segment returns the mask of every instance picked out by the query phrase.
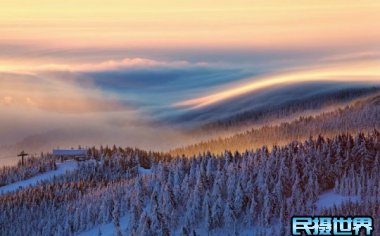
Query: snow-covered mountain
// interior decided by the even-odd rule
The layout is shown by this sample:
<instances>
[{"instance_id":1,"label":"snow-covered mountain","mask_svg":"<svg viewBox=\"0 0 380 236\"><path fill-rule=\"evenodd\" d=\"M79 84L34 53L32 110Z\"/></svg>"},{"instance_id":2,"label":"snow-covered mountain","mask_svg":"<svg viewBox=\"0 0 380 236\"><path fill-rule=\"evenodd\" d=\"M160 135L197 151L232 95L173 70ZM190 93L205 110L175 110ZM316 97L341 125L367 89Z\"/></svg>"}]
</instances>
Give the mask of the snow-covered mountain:
<instances>
[{"instance_id":1,"label":"snow-covered mountain","mask_svg":"<svg viewBox=\"0 0 380 236\"><path fill-rule=\"evenodd\" d=\"M342 134L330 139L321 136L301 142L294 142L281 146L275 146L270 150L265 146L255 151L251 151L231 153L227 151L221 155L207 153L189 158L177 157L127 148L106 147L90 149L92 161L83 162L69 172L45 180L26 188L2 194L0 198L0 235L24 235L25 231L32 235L88 235L94 233L104 235L237 235L289 235L290 217L294 215L306 215L310 214L325 215L375 215L379 205L379 186L380 176L378 170L380 166L380 133L375 130L369 134L359 133L354 136ZM380 223L379 219L375 219L375 224Z\"/></svg>"}]
</instances>

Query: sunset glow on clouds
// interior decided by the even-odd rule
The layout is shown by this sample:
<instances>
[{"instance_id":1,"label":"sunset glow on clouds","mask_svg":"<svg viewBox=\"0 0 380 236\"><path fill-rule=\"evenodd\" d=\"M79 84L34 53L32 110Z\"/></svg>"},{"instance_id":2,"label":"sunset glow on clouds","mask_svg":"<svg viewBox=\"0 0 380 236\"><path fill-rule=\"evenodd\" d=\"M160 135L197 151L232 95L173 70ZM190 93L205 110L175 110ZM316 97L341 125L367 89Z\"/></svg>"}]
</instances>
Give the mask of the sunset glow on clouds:
<instances>
[{"instance_id":1,"label":"sunset glow on clouds","mask_svg":"<svg viewBox=\"0 0 380 236\"><path fill-rule=\"evenodd\" d=\"M167 1L77 0L57 1L39 0L33 1L21 0L13 1L6 0L0 2L0 111L2 115L0 129L0 145L13 143L28 136L57 129L65 129L70 124L74 133L79 136L91 130L91 137L98 137L97 143L106 142L105 137L115 136L120 144L139 145L144 142L148 147L157 142L156 136L158 129L163 129L169 134L168 127L158 127L162 122L169 126L174 133L172 121L202 121L230 115L225 107L211 112L212 106L228 104L230 100L245 96L255 96L259 91L294 84L331 82L343 85L358 83L372 85L380 82L380 2L370 0L358 1L350 0L326 1L292 0L276 1L272 0L202 1ZM137 126L147 131L132 141L130 133L136 134ZM234 112L244 108L236 106ZM174 143L177 138L167 139Z\"/></svg>"},{"instance_id":2,"label":"sunset glow on clouds","mask_svg":"<svg viewBox=\"0 0 380 236\"><path fill-rule=\"evenodd\" d=\"M123 46L142 47L197 47L202 46L215 47L262 47L277 48L286 46L297 47L340 45L357 45L365 42L375 44L379 40L380 32L373 29L378 28L380 3L371 0L357 1L350 0L342 1L309 1L305 0L267 1L249 1L245 0L231 1L152 1L146 0L134 1L111 0L106 2L99 0L86 0L50 1L46 0L28 1L6 1L1 2L0 18L2 43L25 43L55 45L59 45L63 47L86 47L90 46L117 47Z\"/></svg>"},{"instance_id":3,"label":"sunset glow on clouds","mask_svg":"<svg viewBox=\"0 0 380 236\"><path fill-rule=\"evenodd\" d=\"M28 73L46 71L61 71L84 72L90 72L103 71L118 70L134 68L155 67L174 67L187 66L189 63L185 61L176 61L170 62L162 61L158 61L150 59L138 58L126 58L119 60L110 60L92 63L61 64L56 64L52 63L46 64L13 64L4 62L4 64L0 67L0 71L6 72L10 72L15 71ZM196 63L199 65L206 64L204 63Z\"/></svg>"},{"instance_id":4,"label":"sunset glow on clouds","mask_svg":"<svg viewBox=\"0 0 380 236\"><path fill-rule=\"evenodd\" d=\"M253 78L251 82L243 84L230 88L226 88L222 91L216 92L213 94L180 102L173 104L177 107L199 108L241 95L270 87L295 83L335 81L338 82L372 82L376 84L380 84L380 61L372 62L355 64L349 63L343 65L333 66L329 66L322 68L306 70L276 75L266 76L262 78Z\"/></svg>"}]
</instances>

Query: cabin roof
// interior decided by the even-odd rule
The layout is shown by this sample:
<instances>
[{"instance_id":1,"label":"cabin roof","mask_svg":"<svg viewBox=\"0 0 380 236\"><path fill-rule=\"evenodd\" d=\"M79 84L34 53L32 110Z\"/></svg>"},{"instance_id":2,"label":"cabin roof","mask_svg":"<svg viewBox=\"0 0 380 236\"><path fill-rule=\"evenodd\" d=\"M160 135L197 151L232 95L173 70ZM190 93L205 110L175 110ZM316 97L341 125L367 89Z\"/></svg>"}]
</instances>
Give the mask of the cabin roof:
<instances>
[{"instance_id":1,"label":"cabin roof","mask_svg":"<svg viewBox=\"0 0 380 236\"><path fill-rule=\"evenodd\" d=\"M85 149L54 149L53 151L53 155L58 156L86 156L87 154L87 150Z\"/></svg>"}]
</instances>

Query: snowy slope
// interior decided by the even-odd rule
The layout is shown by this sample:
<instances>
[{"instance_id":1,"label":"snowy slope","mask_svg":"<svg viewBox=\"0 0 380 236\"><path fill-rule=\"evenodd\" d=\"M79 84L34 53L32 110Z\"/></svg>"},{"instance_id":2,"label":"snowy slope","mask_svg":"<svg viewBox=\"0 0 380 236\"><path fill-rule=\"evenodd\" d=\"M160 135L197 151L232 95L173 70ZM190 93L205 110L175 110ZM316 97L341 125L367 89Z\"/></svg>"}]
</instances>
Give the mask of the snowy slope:
<instances>
[{"instance_id":1,"label":"snowy slope","mask_svg":"<svg viewBox=\"0 0 380 236\"><path fill-rule=\"evenodd\" d=\"M338 206L345 202L349 202L349 201L353 202L357 202L360 200L358 196L345 196L338 194L333 191L329 191L320 195L320 196L317 202L317 208L320 209L329 208L334 206L334 205Z\"/></svg>"},{"instance_id":2,"label":"snowy slope","mask_svg":"<svg viewBox=\"0 0 380 236\"><path fill-rule=\"evenodd\" d=\"M11 184L0 187L0 195L3 194L21 189L26 187L33 186L37 185L40 181L47 180L52 178L55 176L64 175L67 171L71 171L76 170L78 166L76 161L70 160L68 161L63 162L65 163L57 163L57 170L49 171L44 173L25 180L16 182Z\"/></svg>"},{"instance_id":3,"label":"snowy slope","mask_svg":"<svg viewBox=\"0 0 380 236\"><path fill-rule=\"evenodd\" d=\"M98 225L94 227L90 230L77 234L77 236L95 236L99 234L100 231L101 236L114 236L115 234L115 228L113 223L111 222L112 223ZM215 230L209 234L210 236L229 235L234 235L229 227L226 227L222 229ZM120 229L123 235L127 235L125 231L129 224L129 217L127 216L123 216L125 217L120 218ZM254 230L250 229L239 229L239 235L242 236L252 236ZM197 235L208 235L207 230L203 228L199 229L199 227L196 231ZM182 235L180 231L181 230L177 230L179 231L173 232L173 235L178 235L178 236Z\"/></svg>"},{"instance_id":4,"label":"snowy slope","mask_svg":"<svg viewBox=\"0 0 380 236\"><path fill-rule=\"evenodd\" d=\"M146 169L140 166L139 165L138 170L139 174L143 175L147 175L152 173L152 170L150 169Z\"/></svg>"},{"instance_id":5,"label":"snowy slope","mask_svg":"<svg viewBox=\"0 0 380 236\"><path fill-rule=\"evenodd\" d=\"M99 225L90 230L78 234L78 236L94 236L98 235L99 230L100 231L102 236L114 236L115 234L115 230L114 223L111 222L111 223ZM127 227L129 222L129 220L127 216L123 216L125 217L120 218L120 227L122 233Z\"/></svg>"}]
</instances>

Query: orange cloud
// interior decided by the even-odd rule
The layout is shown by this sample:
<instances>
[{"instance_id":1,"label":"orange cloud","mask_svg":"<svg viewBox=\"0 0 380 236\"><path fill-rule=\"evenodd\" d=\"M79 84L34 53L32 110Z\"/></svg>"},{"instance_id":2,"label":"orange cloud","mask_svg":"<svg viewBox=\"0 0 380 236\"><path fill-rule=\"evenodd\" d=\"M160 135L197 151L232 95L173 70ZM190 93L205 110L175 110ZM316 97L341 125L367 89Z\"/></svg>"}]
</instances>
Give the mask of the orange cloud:
<instances>
[{"instance_id":1,"label":"orange cloud","mask_svg":"<svg viewBox=\"0 0 380 236\"><path fill-rule=\"evenodd\" d=\"M120 60L109 60L96 63L79 63L65 64L43 63L23 63L11 62L3 61L0 67L0 71L7 72L22 72L31 75L35 74L32 72L47 71L61 71L84 72L91 72L112 70L133 68L144 67L159 67L163 66L168 67L174 67L187 66L191 64L186 61L174 61L170 62L164 61L159 61L150 59L140 58L127 58ZM207 64L201 62L192 64L202 66Z\"/></svg>"},{"instance_id":2,"label":"orange cloud","mask_svg":"<svg viewBox=\"0 0 380 236\"><path fill-rule=\"evenodd\" d=\"M13 101L13 97L9 96L6 96L0 99L0 104L5 105L11 105Z\"/></svg>"},{"instance_id":3,"label":"orange cloud","mask_svg":"<svg viewBox=\"0 0 380 236\"><path fill-rule=\"evenodd\" d=\"M253 1L241 0L232 1L222 0L217 2L209 0L201 1L173 1L154 0L132 1L115 0L105 1L95 0L59 1L36 0L32 2L4 0L0 12L0 28L1 42L34 43L42 45L58 44L68 48L77 47L144 47L148 48L165 47L258 47L262 48L297 47L310 47L329 46L378 44L380 37L378 22L380 22L380 2L371 0L355 1L354 0L334 1L286 0L282 1L268 0Z\"/></svg>"},{"instance_id":4,"label":"orange cloud","mask_svg":"<svg viewBox=\"0 0 380 236\"><path fill-rule=\"evenodd\" d=\"M12 107L16 107L29 110L29 111L37 109L51 112L68 113L82 113L106 111L124 111L128 109L117 101L104 95L100 91L94 88L84 88L75 83L75 80L71 80L68 78L64 80L50 77L49 78L31 77L27 77L24 75L20 75L0 74L0 110L3 106Z\"/></svg>"}]
</instances>

